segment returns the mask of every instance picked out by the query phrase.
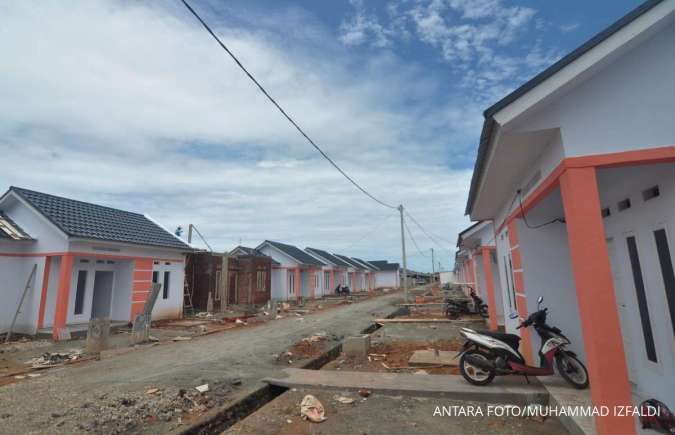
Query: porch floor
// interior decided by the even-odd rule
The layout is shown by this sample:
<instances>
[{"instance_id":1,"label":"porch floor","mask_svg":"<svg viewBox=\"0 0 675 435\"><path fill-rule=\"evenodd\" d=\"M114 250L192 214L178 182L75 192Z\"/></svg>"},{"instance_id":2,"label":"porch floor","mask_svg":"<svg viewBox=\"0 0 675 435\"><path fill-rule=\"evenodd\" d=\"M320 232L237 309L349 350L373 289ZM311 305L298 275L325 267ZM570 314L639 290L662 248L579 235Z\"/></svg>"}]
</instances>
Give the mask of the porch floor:
<instances>
[{"instance_id":1,"label":"porch floor","mask_svg":"<svg viewBox=\"0 0 675 435\"><path fill-rule=\"evenodd\" d=\"M74 324L68 324L67 326L70 331L72 337L86 337L88 329L88 323L78 323ZM111 321L111 334L121 329L128 327L129 321ZM42 328L37 330L36 337L39 338L52 338L53 328L51 327L46 328Z\"/></svg>"},{"instance_id":2,"label":"porch floor","mask_svg":"<svg viewBox=\"0 0 675 435\"><path fill-rule=\"evenodd\" d=\"M560 376L544 376L538 378L549 393L549 405L557 407L573 406L588 407L592 407L592 402L589 388L583 390L579 390L572 387ZM564 416L558 418L571 435L594 435L596 434L594 417L580 416Z\"/></svg>"}]
</instances>

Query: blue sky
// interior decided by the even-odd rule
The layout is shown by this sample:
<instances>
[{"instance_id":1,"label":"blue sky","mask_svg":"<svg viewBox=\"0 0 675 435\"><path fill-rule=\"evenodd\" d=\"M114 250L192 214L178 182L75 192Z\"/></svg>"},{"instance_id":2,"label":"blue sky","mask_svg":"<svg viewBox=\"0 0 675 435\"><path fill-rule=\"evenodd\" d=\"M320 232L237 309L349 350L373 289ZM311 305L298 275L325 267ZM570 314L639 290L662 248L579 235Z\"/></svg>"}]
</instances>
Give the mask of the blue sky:
<instances>
[{"instance_id":1,"label":"blue sky","mask_svg":"<svg viewBox=\"0 0 675 435\"><path fill-rule=\"evenodd\" d=\"M149 214L169 228L194 223L217 250L229 250L240 242L253 247L266 238L360 257L400 261L399 226L396 214L369 200L340 177L277 113L177 1L82 1L68 4L55 0L0 3L0 152L3 157L0 188L16 185ZM306 130L347 171L374 194L389 203L403 203L436 240L432 242L413 222L408 223L416 244L409 238L410 267L420 270L431 269L430 247L445 270L450 267L456 233L469 224L463 213L484 109L639 4L635 1L619 0L608 1L406 0L374 1L192 0L193 5L257 77Z\"/></svg>"}]
</instances>

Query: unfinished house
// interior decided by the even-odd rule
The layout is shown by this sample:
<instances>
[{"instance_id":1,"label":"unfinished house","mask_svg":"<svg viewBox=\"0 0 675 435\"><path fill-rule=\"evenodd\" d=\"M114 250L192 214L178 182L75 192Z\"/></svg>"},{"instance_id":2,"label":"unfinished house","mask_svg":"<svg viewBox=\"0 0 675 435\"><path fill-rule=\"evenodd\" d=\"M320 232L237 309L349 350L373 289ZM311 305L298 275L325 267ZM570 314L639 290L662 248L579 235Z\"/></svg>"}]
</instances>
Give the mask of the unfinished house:
<instances>
[{"instance_id":1,"label":"unfinished house","mask_svg":"<svg viewBox=\"0 0 675 435\"><path fill-rule=\"evenodd\" d=\"M363 286L365 290L371 291L375 289L374 280L377 269L375 266L366 261L355 257L351 259L353 259L364 268L364 272L362 278L363 282Z\"/></svg>"},{"instance_id":2,"label":"unfinished house","mask_svg":"<svg viewBox=\"0 0 675 435\"><path fill-rule=\"evenodd\" d=\"M398 263L390 263L385 260L369 260L368 263L377 268L374 275L375 288L400 288L400 269Z\"/></svg>"},{"instance_id":3,"label":"unfinished house","mask_svg":"<svg viewBox=\"0 0 675 435\"><path fill-rule=\"evenodd\" d=\"M153 282L161 283L162 288L153 311L153 318L178 318L182 315L183 299L184 253L192 250L188 245L146 216L139 214L14 187L0 197L0 291L3 296L3 303L0 307L0 332L7 332L28 282L28 287L14 331L27 334L50 334L55 339L68 338L71 331L85 328L91 318L110 318L113 323L126 324L142 311ZM37 271L29 281L34 266Z\"/></svg>"},{"instance_id":4,"label":"unfinished house","mask_svg":"<svg viewBox=\"0 0 675 435\"><path fill-rule=\"evenodd\" d=\"M270 301L272 289L272 268L273 260L254 249L240 246L225 254L206 252L197 252L188 256L186 267L186 282L192 297L192 305L196 311L222 311L229 305L262 305Z\"/></svg>"},{"instance_id":5,"label":"unfinished house","mask_svg":"<svg viewBox=\"0 0 675 435\"><path fill-rule=\"evenodd\" d=\"M279 264L273 267L274 269L281 272L277 278L277 282L282 283L280 287L273 295L274 300L299 300L302 298L308 298L312 299L316 297L317 291L319 285L318 278L322 269L326 265L315 257L292 245L267 240L259 245L256 250L270 257Z\"/></svg>"},{"instance_id":6,"label":"unfinished house","mask_svg":"<svg viewBox=\"0 0 675 435\"><path fill-rule=\"evenodd\" d=\"M322 278L323 295L334 294L338 285L345 285L345 272L350 265L337 257L324 250L306 247L305 251L325 264L325 265L322 269L323 280Z\"/></svg>"},{"instance_id":7,"label":"unfinished house","mask_svg":"<svg viewBox=\"0 0 675 435\"><path fill-rule=\"evenodd\" d=\"M357 277L357 273L362 272L363 266L358 264L347 256L336 254L332 254L341 260L348 265L345 271L345 282L352 292L361 290L357 288L358 282Z\"/></svg>"}]
</instances>

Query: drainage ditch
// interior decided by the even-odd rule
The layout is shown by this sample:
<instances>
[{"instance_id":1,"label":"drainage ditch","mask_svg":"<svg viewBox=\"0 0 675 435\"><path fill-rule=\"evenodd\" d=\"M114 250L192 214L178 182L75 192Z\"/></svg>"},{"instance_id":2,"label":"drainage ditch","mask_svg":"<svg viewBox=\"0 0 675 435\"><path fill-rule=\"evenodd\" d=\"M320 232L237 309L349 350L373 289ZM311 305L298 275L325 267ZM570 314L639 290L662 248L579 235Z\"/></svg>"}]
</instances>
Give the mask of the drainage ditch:
<instances>
[{"instance_id":1,"label":"drainage ditch","mask_svg":"<svg viewBox=\"0 0 675 435\"><path fill-rule=\"evenodd\" d=\"M287 388L265 384L234 403L227 405L227 408L210 415L205 416L190 426L174 433L178 435L198 435L217 434L221 433L233 425L247 417L288 390ZM342 350L341 342L318 357L309 361L299 368L317 370L338 357ZM381 325L374 323L361 331L361 334L370 334L379 329ZM400 307L395 311L384 318L393 318L405 314L408 308Z\"/></svg>"}]
</instances>

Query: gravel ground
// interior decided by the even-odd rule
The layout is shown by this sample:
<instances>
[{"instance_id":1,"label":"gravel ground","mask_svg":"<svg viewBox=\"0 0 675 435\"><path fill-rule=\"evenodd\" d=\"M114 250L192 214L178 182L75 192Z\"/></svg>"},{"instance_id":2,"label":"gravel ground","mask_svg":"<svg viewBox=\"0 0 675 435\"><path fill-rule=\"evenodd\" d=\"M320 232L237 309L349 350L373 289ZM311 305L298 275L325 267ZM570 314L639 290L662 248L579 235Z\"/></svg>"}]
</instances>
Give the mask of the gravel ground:
<instances>
[{"instance_id":1,"label":"gravel ground","mask_svg":"<svg viewBox=\"0 0 675 435\"><path fill-rule=\"evenodd\" d=\"M487 409L485 404L406 396L391 396L372 394L365 400L353 392L344 392L313 389L299 389L288 391L275 399L256 412L225 431L223 435L277 435L343 434L393 435L402 434L448 434L463 435L486 434L515 435L562 435L568 433L556 419L548 419L543 422L523 417L465 416L434 416L437 407L468 406L481 407L487 415ZM313 423L300 418L300 403L306 394L313 394L324 405L326 420L320 423ZM340 396L355 399L353 404L344 404L335 400Z\"/></svg>"},{"instance_id":2,"label":"gravel ground","mask_svg":"<svg viewBox=\"0 0 675 435\"><path fill-rule=\"evenodd\" d=\"M0 387L0 433L14 434L19 433L110 433L121 432L144 433L164 433L190 420L191 416L202 411L189 403L182 407L181 388L191 395L196 392L195 387L207 383L213 390L197 400L206 409L235 400L258 388L263 377L277 375L282 365L277 360L278 355L303 338L320 331L339 337L355 334L369 326L374 318L385 316L395 310L394 303L399 302L400 294L392 294L333 309L321 311L306 317L291 317L251 327L195 338L189 341L161 345L86 364L51 369L40 377ZM156 387L160 391L152 395L145 392Z\"/></svg>"}]
</instances>

